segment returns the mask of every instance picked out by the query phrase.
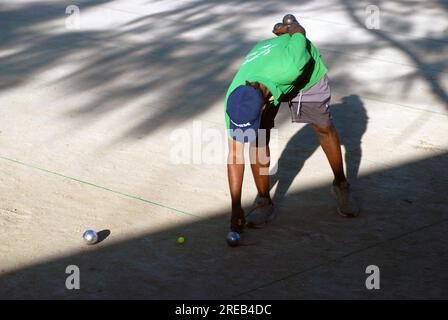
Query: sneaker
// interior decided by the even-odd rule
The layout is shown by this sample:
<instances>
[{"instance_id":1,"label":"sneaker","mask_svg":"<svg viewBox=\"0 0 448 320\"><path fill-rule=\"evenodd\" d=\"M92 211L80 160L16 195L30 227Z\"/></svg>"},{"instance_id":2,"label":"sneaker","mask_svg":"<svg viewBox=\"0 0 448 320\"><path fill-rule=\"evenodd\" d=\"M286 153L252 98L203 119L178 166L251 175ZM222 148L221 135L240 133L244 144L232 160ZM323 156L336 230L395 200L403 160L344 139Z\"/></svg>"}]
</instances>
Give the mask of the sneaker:
<instances>
[{"instance_id":1,"label":"sneaker","mask_svg":"<svg viewBox=\"0 0 448 320\"><path fill-rule=\"evenodd\" d=\"M269 199L265 198L258 197L255 201L254 206L249 212L246 216L246 223L248 227L253 228L260 228L264 226L268 223L275 219L275 215L273 203Z\"/></svg>"},{"instance_id":2,"label":"sneaker","mask_svg":"<svg viewBox=\"0 0 448 320\"><path fill-rule=\"evenodd\" d=\"M239 234L243 233L246 222L245 218L244 217L233 218L232 216L231 220L231 224L230 228L232 232L236 232Z\"/></svg>"},{"instance_id":3,"label":"sneaker","mask_svg":"<svg viewBox=\"0 0 448 320\"><path fill-rule=\"evenodd\" d=\"M337 201L337 210L340 215L344 217L351 218L359 216L359 208L353 196L353 192L350 190L350 186L348 182L344 182L339 185L332 184L332 193L335 197Z\"/></svg>"}]
</instances>

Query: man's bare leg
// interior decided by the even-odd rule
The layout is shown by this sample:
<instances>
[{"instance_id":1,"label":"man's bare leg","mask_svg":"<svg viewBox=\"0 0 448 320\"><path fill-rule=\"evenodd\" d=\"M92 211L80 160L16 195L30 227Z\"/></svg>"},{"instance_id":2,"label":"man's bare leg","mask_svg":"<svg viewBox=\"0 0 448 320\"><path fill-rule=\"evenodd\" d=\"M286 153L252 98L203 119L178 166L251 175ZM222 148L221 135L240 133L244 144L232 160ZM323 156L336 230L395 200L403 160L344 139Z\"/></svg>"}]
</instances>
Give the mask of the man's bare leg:
<instances>
[{"instance_id":1,"label":"man's bare leg","mask_svg":"<svg viewBox=\"0 0 448 320\"><path fill-rule=\"evenodd\" d=\"M269 170L270 162L270 151L269 146L261 147L257 147L253 144L251 144L249 151L250 160L252 173L257 189L259 197L268 199L270 204L272 202L270 196L269 192L270 188Z\"/></svg>"},{"instance_id":2,"label":"man's bare leg","mask_svg":"<svg viewBox=\"0 0 448 320\"><path fill-rule=\"evenodd\" d=\"M227 168L229 185L231 197L232 206L231 225L231 230L236 232L241 233L245 225L244 214L241 204L242 186L245 166L244 161L244 144L240 142L232 140L229 140L229 153L227 161Z\"/></svg>"},{"instance_id":3,"label":"man's bare leg","mask_svg":"<svg viewBox=\"0 0 448 320\"><path fill-rule=\"evenodd\" d=\"M326 155L334 174L334 179L332 189L332 191L336 198L338 203L338 212L341 216L348 217L355 217L359 215L359 208L353 197L353 194L350 189L350 186L347 181L344 173L342 155L340 143L336 128L332 124L327 127L322 127L314 124L313 127L319 137L320 143Z\"/></svg>"},{"instance_id":4,"label":"man's bare leg","mask_svg":"<svg viewBox=\"0 0 448 320\"><path fill-rule=\"evenodd\" d=\"M326 155L331 167L334 174L334 184L339 185L347 181L344 172L342 156L340 141L336 129L332 123L329 127L324 127L313 124L313 127L319 138L320 144Z\"/></svg>"},{"instance_id":5,"label":"man's bare leg","mask_svg":"<svg viewBox=\"0 0 448 320\"><path fill-rule=\"evenodd\" d=\"M270 150L268 145L261 147L256 147L255 145L251 145L249 151L252 172L257 189L258 195L255 205L246 217L248 227L259 227L263 226L274 218L273 206L269 191L270 191L270 178L269 174L270 158Z\"/></svg>"}]
</instances>

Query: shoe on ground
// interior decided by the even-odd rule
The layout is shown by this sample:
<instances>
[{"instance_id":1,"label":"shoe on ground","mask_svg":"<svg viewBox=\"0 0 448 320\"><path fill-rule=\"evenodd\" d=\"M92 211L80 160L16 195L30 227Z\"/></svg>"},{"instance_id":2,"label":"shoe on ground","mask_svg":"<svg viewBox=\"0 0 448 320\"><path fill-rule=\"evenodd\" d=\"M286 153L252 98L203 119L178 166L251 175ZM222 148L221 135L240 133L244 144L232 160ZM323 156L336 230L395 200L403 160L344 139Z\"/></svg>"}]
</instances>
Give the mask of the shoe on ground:
<instances>
[{"instance_id":1,"label":"shoe on ground","mask_svg":"<svg viewBox=\"0 0 448 320\"><path fill-rule=\"evenodd\" d=\"M338 185L333 184L331 190L332 188L332 193L335 197L337 201L337 210L340 215L344 217L350 218L357 217L359 214L360 210L353 196L353 192L351 190L350 186L346 181Z\"/></svg>"},{"instance_id":2,"label":"shoe on ground","mask_svg":"<svg viewBox=\"0 0 448 320\"><path fill-rule=\"evenodd\" d=\"M242 234L244 230L246 223L244 216L241 217L231 218L231 226L230 228L232 232L237 232L238 234Z\"/></svg>"},{"instance_id":3,"label":"shoe on ground","mask_svg":"<svg viewBox=\"0 0 448 320\"><path fill-rule=\"evenodd\" d=\"M249 212L246 216L246 223L249 228L262 228L268 223L275 219L275 213L273 203L267 198L256 197L258 198L255 201L254 206Z\"/></svg>"}]
</instances>

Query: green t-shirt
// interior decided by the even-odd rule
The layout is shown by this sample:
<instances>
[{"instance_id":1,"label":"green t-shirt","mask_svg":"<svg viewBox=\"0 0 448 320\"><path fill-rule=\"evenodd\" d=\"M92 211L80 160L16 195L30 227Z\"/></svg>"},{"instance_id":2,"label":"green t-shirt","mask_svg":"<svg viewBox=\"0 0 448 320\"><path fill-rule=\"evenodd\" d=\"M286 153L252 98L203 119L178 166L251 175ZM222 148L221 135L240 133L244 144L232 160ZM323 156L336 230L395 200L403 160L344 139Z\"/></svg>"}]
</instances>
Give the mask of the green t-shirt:
<instances>
[{"instance_id":1,"label":"green t-shirt","mask_svg":"<svg viewBox=\"0 0 448 320\"><path fill-rule=\"evenodd\" d=\"M281 36L261 41L248 53L231 83L226 95L225 105L227 106L227 99L231 92L240 85L245 85L246 81L255 82L259 82L268 88L273 97L273 104L278 106L281 95L289 92L292 88L292 84L301 74L310 57L306 47L306 37L299 33L292 34L294 35L285 34ZM322 60L320 54L315 46L311 42L311 53L316 62L310 80L302 90L306 90L321 80L323 76L327 73L327 69ZM230 121L229 120L226 112L226 122Z\"/></svg>"}]
</instances>

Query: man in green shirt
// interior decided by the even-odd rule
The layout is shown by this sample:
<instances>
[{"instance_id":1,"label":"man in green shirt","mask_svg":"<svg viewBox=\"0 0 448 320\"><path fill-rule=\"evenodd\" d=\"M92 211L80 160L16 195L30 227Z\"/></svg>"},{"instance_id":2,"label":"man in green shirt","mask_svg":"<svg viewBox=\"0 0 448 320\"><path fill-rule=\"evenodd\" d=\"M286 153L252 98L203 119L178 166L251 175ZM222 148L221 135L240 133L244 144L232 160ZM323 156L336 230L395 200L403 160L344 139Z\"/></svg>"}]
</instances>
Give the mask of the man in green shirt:
<instances>
[{"instance_id":1,"label":"man in green shirt","mask_svg":"<svg viewBox=\"0 0 448 320\"><path fill-rule=\"evenodd\" d=\"M332 190L338 202L338 212L345 217L358 216L359 210L354 200L344 173L340 144L337 132L331 121L329 103L331 94L328 83L327 70L316 47L306 37L305 30L297 22L291 25L284 25L273 31L278 37L261 41L248 53L229 87L226 97L225 119L229 136L228 175L232 204L231 231L240 234L246 224L250 227L260 227L275 218L274 207L269 192L269 158L270 154L269 147L270 130L274 125L274 120L281 102L289 102L293 122L310 123L319 137L321 145L328 159L334 175ZM241 196L244 168L244 145L248 141L251 167L258 193L254 208L245 216L241 203Z\"/></svg>"}]
</instances>

